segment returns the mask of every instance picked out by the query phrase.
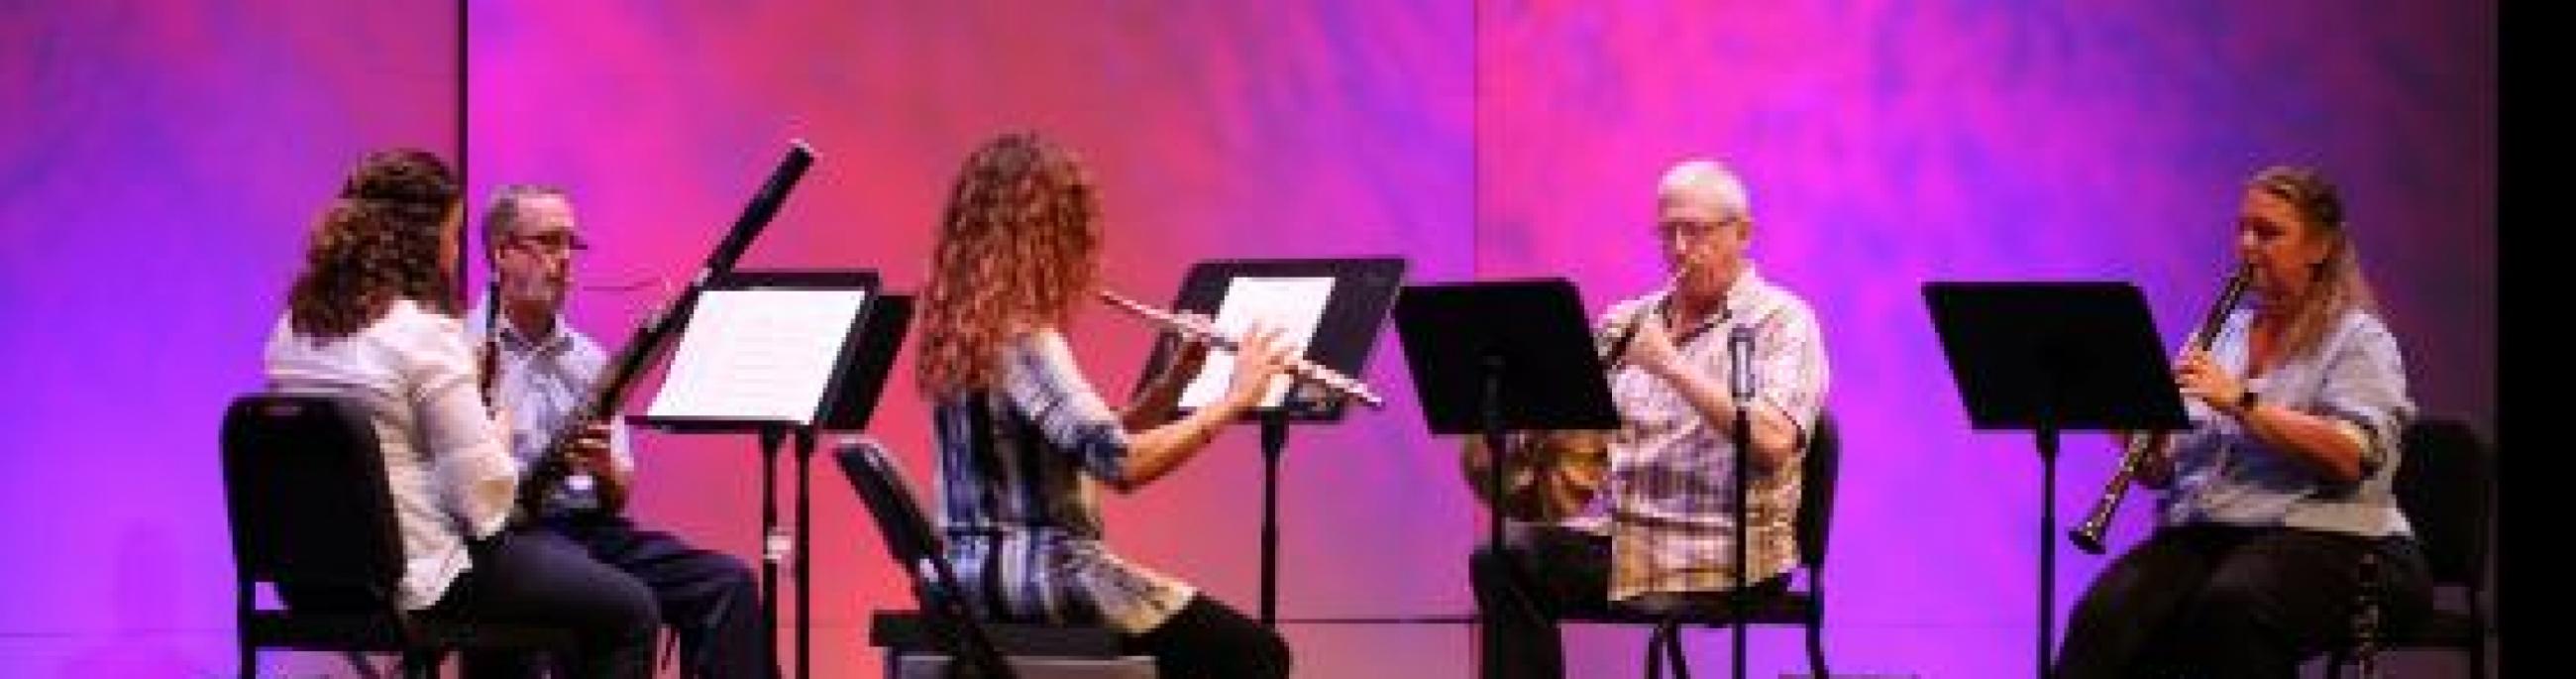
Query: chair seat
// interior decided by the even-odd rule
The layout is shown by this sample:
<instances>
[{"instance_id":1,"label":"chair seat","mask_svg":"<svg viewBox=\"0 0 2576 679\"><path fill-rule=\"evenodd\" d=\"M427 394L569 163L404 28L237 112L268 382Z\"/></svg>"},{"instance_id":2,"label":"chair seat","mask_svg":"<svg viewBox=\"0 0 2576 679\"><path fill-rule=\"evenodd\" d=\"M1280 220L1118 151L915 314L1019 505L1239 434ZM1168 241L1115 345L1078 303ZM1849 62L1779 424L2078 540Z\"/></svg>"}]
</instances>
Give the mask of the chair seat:
<instances>
[{"instance_id":1,"label":"chair seat","mask_svg":"<svg viewBox=\"0 0 2576 679\"><path fill-rule=\"evenodd\" d=\"M984 622L985 633L1004 656L1058 657L1063 658L1116 658L1124 656L1118 634L1106 627L1040 625ZM877 611L871 617L869 640L871 645L901 652L937 652L941 646L924 618L918 611Z\"/></svg>"},{"instance_id":2,"label":"chair seat","mask_svg":"<svg viewBox=\"0 0 2576 679\"><path fill-rule=\"evenodd\" d=\"M1649 611L1615 605L1606 609L1568 612L1563 618L1568 621L1617 624L1655 625L1670 620L1681 624L1699 626L1725 626L1742 619L1758 624L1796 624L1814 619L1820 609L1813 593L1804 591L1787 591L1755 595L1745 602L1746 609L1742 618L1737 617L1728 598L1720 595L1686 597L1678 607L1668 611Z\"/></svg>"},{"instance_id":3,"label":"chair seat","mask_svg":"<svg viewBox=\"0 0 2576 679\"><path fill-rule=\"evenodd\" d=\"M294 613L283 611L256 611L247 620L241 632L253 646L264 648L396 652L432 648L557 648L573 646L574 637L568 630L543 626L457 620L435 615L414 616L414 635L407 639L395 622L379 615L330 613Z\"/></svg>"}]
</instances>

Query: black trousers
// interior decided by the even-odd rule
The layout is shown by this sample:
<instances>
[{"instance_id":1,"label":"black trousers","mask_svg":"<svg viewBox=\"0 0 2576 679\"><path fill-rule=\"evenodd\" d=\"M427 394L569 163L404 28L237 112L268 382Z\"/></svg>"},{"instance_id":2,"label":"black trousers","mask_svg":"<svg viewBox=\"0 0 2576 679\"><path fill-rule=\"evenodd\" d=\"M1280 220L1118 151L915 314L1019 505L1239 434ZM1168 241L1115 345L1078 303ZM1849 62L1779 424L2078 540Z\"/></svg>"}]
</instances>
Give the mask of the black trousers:
<instances>
[{"instance_id":1,"label":"black trousers","mask_svg":"<svg viewBox=\"0 0 2576 679\"><path fill-rule=\"evenodd\" d=\"M2376 556L2375 596L2385 625L2405 625L2426 613L2431 598L2428 568L2414 541L2401 537L2377 539L2303 529L2206 526L2163 527L2114 562L2090 585L2072 615L2055 672L2060 679L2107 677L2295 677L2298 664L2350 636L2361 603L2364 554Z\"/></svg>"},{"instance_id":2,"label":"black trousers","mask_svg":"<svg viewBox=\"0 0 2576 679\"><path fill-rule=\"evenodd\" d=\"M477 620L566 627L575 632L578 644L561 658L565 676L588 678L642 678L651 676L653 636L659 614L650 592L588 557L578 545L541 530L511 529L472 545L473 566L452 584L433 610ZM480 651L464 654L464 675L485 676L492 652Z\"/></svg>"},{"instance_id":3,"label":"black trousers","mask_svg":"<svg viewBox=\"0 0 2576 679\"><path fill-rule=\"evenodd\" d=\"M467 620L569 628L576 635L576 646L562 658L568 676L597 679L638 679L651 676L652 644L658 613L652 594L587 556L579 546L544 531L510 530L471 545L472 567L454 580L430 611ZM332 610L358 605L366 598L331 589L311 590L285 589L279 593L290 608ZM466 674L475 677L479 654L466 654Z\"/></svg>"},{"instance_id":4,"label":"black trousers","mask_svg":"<svg viewBox=\"0 0 2576 679\"><path fill-rule=\"evenodd\" d=\"M624 516L588 515L551 519L543 524L549 533L561 536L584 551L589 559L614 570L607 576L647 590L659 609L660 621L673 629L679 641L684 676L702 679L774 679L780 676L770 622L760 602L757 576L743 562L727 554L695 547L668 533L643 529Z\"/></svg>"},{"instance_id":5,"label":"black trousers","mask_svg":"<svg viewBox=\"0 0 2576 679\"><path fill-rule=\"evenodd\" d=\"M1607 537L1550 525L1513 525L1500 551L1481 546L1470 560L1470 575L1480 617L1479 675L1486 678L1561 677L1565 674L1558 620L1611 611L1613 604L1607 600L1612 551ZM1724 593L1692 593L1657 598L1671 605L1696 607L1724 605ZM1757 592L1785 591L1787 578L1782 576L1755 583L1750 589Z\"/></svg>"},{"instance_id":6,"label":"black trousers","mask_svg":"<svg viewBox=\"0 0 2576 679\"><path fill-rule=\"evenodd\" d=\"M1125 651L1154 656L1159 676L1177 679L1283 679L1289 676L1292 655L1284 639L1276 632L1201 593L1161 625L1145 633L1125 639Z\"/></svg>"}]
</instances>

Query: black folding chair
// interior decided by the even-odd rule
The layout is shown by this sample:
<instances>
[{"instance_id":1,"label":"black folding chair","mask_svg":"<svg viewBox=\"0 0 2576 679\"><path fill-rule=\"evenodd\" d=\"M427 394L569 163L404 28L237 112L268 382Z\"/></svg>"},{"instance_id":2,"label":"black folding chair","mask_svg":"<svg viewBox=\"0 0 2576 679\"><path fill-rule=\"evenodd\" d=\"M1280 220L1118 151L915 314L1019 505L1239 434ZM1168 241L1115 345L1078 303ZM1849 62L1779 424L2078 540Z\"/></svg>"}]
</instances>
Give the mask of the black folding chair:
<instances>
[{"instance_id":1,"label":"black folding chair","mask_svg":"<svg viewBox=\"0 0 2576 679\"><path fill-rule=\"evenodd\" d=\"M910 579L919 609L915 611L879 611L871 617L870 644L887 649L888 676L900 676L916 657L935 663L942 657L959 660L945 663L946 676L1000 679L1048 673L1050 666L1060 666L1086 676L1154 677L1152 658L1122 653L1118 636L1108 628L994 623L980 620L963 598L939 535L889 454L873 439L856 436L837 445L836 459L875 521L888 551Z\"/></svg>"},{"instance_id":2,"label":"black folding chair","mask_svg":"<svg viewBox=\"0 0 2576 679\"><path fill-rule=\"evenodd\" d=\"M2329 676L2341 677L2343 669L2358 660L2364 643L2374 644L2377 650L2449 649L2467 653L2471 677L2482 679L2487 676L2487 640L2495 628L2491 613L2486 607L2489 537L2496 480L2492 465L2492 453L2466 423L2455 419L2425 418L2408 427L2403 434L2403 450L2393 488L2424 553L2435 588L2458 587L2466 602L2461 609L2435 609L2412 625L2384 630L2355 630L2356 639L2331 654Z\"/></svg>"},{"instance_id":3,"label":"black folding chair","mask_svg":"<svg viewBox=\"0 0 2576 679\"><path fill-rule=\"evenodd\" d=\"M1801 499L1794 522L1800 568L1805 572L1804 588L1768 592L1736 591L1723 596L1696 598L1676 611L1650 612L1618 608L1569 614L1569 621L1653 626L1645 651L1648 677L1662 677L1663 660L1670 659L1677 677L1686 679L1690 676L1679 633L1686 627L1722 628L1732 625L1796 625L1804 627L1810 674L1821 679L1829 676L1823 648L1825 562L1837 483L1840 448L1836 426L1830 413L1819 415L1803 455ZM1740 618L1727 596L1747 596ZM1744 521L1743 508L1738 508L1737 522Z\"/></svg>"},{"instance_id":4,"label":"black folding chair","mask_svg":"<svg viewBox=\"0 0 2576 679\"><path fill-rule=\"evenodd\" d=\"M360 406L329 396L261 393L242 396L232 402L223 421L221 452L236 579L239 673L245 679L257 676L257 650L267 648L328 651L401 653L405 675L433 678L446 655L462 648L569 648L574 637L565 629L482 623L402 610L396 596L404 561L382 454L373 430ZM255 584L270 582L289 604L285 610L263 610L256 607Z\"/></svg>"}]
</instances>

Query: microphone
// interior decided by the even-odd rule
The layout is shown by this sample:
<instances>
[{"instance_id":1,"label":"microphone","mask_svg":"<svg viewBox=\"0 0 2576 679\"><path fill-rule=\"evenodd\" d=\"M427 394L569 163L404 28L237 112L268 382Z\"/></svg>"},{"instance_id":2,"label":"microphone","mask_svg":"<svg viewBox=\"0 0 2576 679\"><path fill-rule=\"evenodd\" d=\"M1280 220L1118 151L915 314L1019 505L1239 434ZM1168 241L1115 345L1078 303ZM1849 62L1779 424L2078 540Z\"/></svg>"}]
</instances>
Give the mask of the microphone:
<instances>
[{"instance_id":1,"label":"microphone","mask_svg":"<svg viewBox=\"0 0 2576 679\"><path fill-rule=\"evenodd\" d=\"M1731 395L1740 405L1751 402L1755 390L1752 361L1754 340L1752 327L1747 326L1732 327L1728 339L1730 367L1729 380Z\"/></svg>"}]
</instances>

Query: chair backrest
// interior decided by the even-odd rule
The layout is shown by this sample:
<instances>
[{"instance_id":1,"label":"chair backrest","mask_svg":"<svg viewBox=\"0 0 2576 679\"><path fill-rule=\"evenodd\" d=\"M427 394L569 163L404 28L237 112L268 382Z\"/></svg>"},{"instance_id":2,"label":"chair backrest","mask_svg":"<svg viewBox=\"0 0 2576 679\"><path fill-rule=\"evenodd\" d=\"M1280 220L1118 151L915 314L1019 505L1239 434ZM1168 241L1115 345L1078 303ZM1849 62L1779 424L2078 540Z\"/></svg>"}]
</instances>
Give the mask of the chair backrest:
<instances>
[{"instance_id":1,"label":"chair backrest","mask_svg":"<svg viewBox=\"0 0 2576 679\"><path fill-rule=\"evenodd\" d=\"M1795 531L1801 563L1810 569L1810 578L1819 578L1826 558L1838 479L1840 446L1838 430L1830 412L1822 412L1817 417L1803 456L1801 499L1795 521Z\"/></svg>"},{"instance_id":2,"label":"chair backrest","mask_svg":"<svg viewBox=\"0 0 2576 679\"><path fill-rule=\"evenodd\" d=\"M390 607L404 566L382 452L361 406L328 395L255 393L235 398L226 413L221 432L221 454L234 560L241 583L272 582L282 590L301 588L328 589L377 599L365 603Z\"/></svg>"},{"instance_id":3,"label":"chair backrest","mask_svg":"<svg viewBox=\"0 0 2576 679\"><path fill-rule=\"evenodd\" d=\"M1005 679L1014 675L961 596L958 580L946 561L941 539L913 490L882 445L870 437L854 437L837 446L836 459L873 518L887 548L912 581L919 609L951 655L964 661L950 664L952 676L977 676Z\"/></svg>"},{"instance_id":4,"label":"chair backrest","mask_svg":"<svg viewBox=\"0 0 2576 679\"><path fill-rule=\"evenodd\" d=\"M2490 450L2463 421L2428 417L2408 426L2403 435L2404 453L2394 480L2394 491L2415 532L2436 583L2466 585L2474 589L2483 588L2495 481Z\"/></svg>"}]
</instances>

